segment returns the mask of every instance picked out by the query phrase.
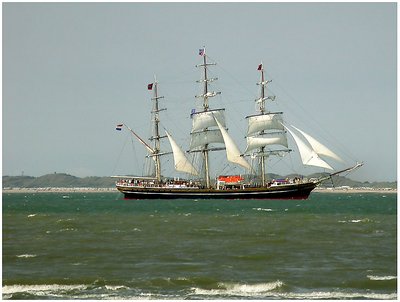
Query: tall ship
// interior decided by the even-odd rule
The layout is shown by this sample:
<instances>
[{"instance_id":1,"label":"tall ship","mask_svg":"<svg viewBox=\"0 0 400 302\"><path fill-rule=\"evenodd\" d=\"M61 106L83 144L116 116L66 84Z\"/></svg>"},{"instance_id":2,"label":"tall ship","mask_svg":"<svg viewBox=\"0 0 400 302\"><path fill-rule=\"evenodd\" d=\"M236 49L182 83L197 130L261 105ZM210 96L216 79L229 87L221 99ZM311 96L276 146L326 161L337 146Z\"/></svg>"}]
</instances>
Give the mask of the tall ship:
<instances>
[{"instance_id":1,"label":"tall ship","mask_svg":"<svg viewBox=\"0 0 400 302\"><path fill-rule=\"evenodd\" d=\"M225 114L225 108L211 108L210 100L221 93L211 90L210 83L218 80L208 76L209 68L217 64L210 61L203 48L198 52L202 59L202 63L195 66L202 69L202 78L198 81L202 86L202 93L195 97L201 100L201 107L198 111L193 109L191 113L192 125L190 136L189 150L185 151L180 147L169 132L160 125L160 113L166 109L160 107L160 101L163 97L158 95L158 79L148 85L148 89L153 91L152 101L153 105L151 112L152 134L148 141L142 138L125 123L118 124L116 129L121 130L125 128L144 146L152 163L154 172L145 176L112 176L118 179L115 187L129 199L294 199L307 199L310 194L321 182L341 173L349 172L363 165L360 163L336 172L324 158L328 157L336 161L342 161L337 155L310 135L296 127L287 125L283 118L283 112L270 112L267 107L267 102L276 98L266 94L266 87L271 81L265 79L264 68L262 62L257 69L260 74L260 80L257 84L261 87L259 96L255 101L257 113L245 117L247 122L246 149L242 153L228 132ZM309 179L300 176L291 178L279 179L267 179L267 166L268 158L295 151L289 148L287 136L292 135L303 164L319 167L333 172L318 178ZM211 176L211 167L210 154L215 151L224 151L228 162L243 168L243 174ZM162 176L162 162L161 157L173 155L175 170L189 175L185 179ZM161 143L163 139L168 140L170 147L168 151L161 150ZM190 158L195 154L200 155L200 164L196 164Z\"/></svg>"}]
</instances>

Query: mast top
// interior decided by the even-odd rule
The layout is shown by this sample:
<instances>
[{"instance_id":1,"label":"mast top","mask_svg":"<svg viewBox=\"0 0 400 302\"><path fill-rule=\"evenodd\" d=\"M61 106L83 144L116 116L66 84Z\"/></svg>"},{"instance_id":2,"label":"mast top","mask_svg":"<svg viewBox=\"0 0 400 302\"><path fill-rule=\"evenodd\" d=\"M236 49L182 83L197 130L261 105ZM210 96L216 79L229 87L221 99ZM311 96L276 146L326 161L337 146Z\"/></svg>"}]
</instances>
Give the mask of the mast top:
<instances>
[{"instance_id":1,"label":"mast top","mask_svg":"<svg viewBox=\"0 0 400 302\"><path fill-rule=\"evenodd\" d=\"M261 86L260 92L260 96L259 98L255 100L258 105L259 103L259 109L261 113L261 114L265 114L266 112L265 100L270 100L274 101L275 100L275 96L266 96L266 85L273 81L271 80L265 80L264 71L264 66L262 62L258 66L257 70L261 72L260 78L260 82L255 83Z\"/></svg>"},{"instance_id":2,"label":"mast top","mask_svg":"<svg viewBox=\"0 0 400 302\"><path fill-rule=\"evenodd\" d=\"M208 78L207 70L207 66L216 65L216 63L208 63L205 49L205 45L204 47L199 49L199 55L204 58L203 59L203 64L199 64L195 66L198 67L203 67L203 75L204 73L203 79L202 79L196 82L203 83L203 93L199 95L196 95L196 98L202 98L203 100L203 107L204 111L208 111L209 109L209 104L208 99L217 95L221 94L221 92L209 91L209 82L212 82L218 80L218 78Z\"/></svg>"}]
</instances>

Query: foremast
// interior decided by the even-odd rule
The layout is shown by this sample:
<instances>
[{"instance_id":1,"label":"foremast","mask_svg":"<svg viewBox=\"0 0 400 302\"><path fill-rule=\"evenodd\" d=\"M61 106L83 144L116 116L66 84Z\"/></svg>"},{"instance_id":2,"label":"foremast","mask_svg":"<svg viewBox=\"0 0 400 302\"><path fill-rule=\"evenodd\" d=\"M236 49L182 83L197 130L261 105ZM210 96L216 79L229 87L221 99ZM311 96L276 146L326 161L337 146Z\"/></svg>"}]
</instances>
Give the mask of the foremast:
<instances>
[{"instance_id":1,"label":"foremast","mask_svg":"<svg viewBox=\"0 0 400 302\"><path fill-rule=\"evenodd\" d=\"M153 146L151 146L128 126L124 123L118 124L116 130L121 131L124 125L133 135L147 150L149 154L146 158L152 158L154 162L155 173L152 171L148 174L156 177L146 177L143 179L150 179L155 180L157 184L162 185L161 162L161 156L171 154L173 154L174 160L174 167L176 171L182 172L194 175L199 175L196 169L192 164L179 146L165 128L164 129L166 135L160 135L160 123L159 112L167 109L165 108L160 108L159 104L159 100L165 97L158 95L158 83L155 75L154 78L154 82L147 85L148 89L153 91L153 97L150 99L153 101L153 105L151 113L152 129L152 136L148 139L153 142ZM167 152L161 151L161 139L167 138L173 152Z\"/></svg>"},{"instance_id":2,"label":"foremast","mask_svg":"<svg viewBox=\"0 0 400 302\"><path fill-rule=\"evenodd\" d=\"M151 156L155 163L155 177L158 183L162 182L161 181L161 161L160 156L167 153L161 153L160 149L161 143L161 139L168 136L160 136L160 123L159 112L167 109L164 108L160 109L159 104L159 100L165 97L158 95L158 83L155 75L154 78L154 82L148 85L148 90L153 90L153 96L151 99L153 102L152 117L153 131L152 137L150 137L150 140L153 141L153 151Z\"/></svg>"}]
</instances>

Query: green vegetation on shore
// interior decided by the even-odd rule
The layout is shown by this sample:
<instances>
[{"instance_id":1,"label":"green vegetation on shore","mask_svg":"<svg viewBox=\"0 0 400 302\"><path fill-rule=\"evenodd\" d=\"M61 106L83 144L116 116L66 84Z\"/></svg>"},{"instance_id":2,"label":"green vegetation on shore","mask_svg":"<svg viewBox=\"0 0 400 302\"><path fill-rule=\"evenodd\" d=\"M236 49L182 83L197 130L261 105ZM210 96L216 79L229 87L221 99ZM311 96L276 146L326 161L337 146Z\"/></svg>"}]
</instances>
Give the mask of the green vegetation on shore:
<instances>
[{"instance_id":1,"label":"green vegetation on shore","mask_svg":"<svg viewBox=\"0 0 400 302\"><path fill-rule=\"evenodd\" d=\"M108 177L98 177L94 176L81 178L64 173L56 173L52 174L49 174L38 177L26 176L2 176L2 188L42 188L46 187L65 188L110 188L115 186L115 179ZM360 188L364 187L373 188L397 188L397 181L393 182L363 182L352 180L346 177L340 176L334 176L333 181L334 187L347 186L354 188ZM285 178L288 177L290 178L299 175L292 175L282 176L274 174L268 174L269 179ZM322 187L332 187L332 180L327 180L322 185ZM325 175L320 173L318 174L313 174L306 177L310 178L317 178Z\"/></svg>"},{"instance_id":2,"label":"green vegetation on shore","mask_svg":"<svg viewBox=\"0 0 400 302\"><path fill-rule=\"evenodd\" d=\"M3 176L2 181L2 187L5 188L34 188L53 187L57 187L72 188L77 187L106 188L115 186L115 179L108 177L96 177L94 176L81 178L67 174L63 173L56 173L52 174L49 174L38 177L26 176Z\"/></svg>"}]
</instances>

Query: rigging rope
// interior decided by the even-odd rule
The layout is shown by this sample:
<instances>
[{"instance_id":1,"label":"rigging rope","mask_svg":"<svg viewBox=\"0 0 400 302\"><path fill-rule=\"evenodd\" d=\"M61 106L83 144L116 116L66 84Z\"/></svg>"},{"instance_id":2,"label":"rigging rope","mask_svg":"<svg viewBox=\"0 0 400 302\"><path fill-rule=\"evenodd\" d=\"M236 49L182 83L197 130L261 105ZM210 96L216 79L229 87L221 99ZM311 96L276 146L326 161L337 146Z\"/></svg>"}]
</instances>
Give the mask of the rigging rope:
<instances>
[{"instance_id":1,"label":"rigging rope","mask_svg":"<svg viewBox=\"0 0 400 302\"><path fill-rule=\"evenodd\" d=\"M117 157L116 163L115 163L112 174L115 174L115 172L120 161L123 153L130 138L132 149L135 159L133 162L136 163L138 162L137 155L137 153L134 146L134 142L133 138L130 133L128 133L124 141L123 146L120 151ZM134 168L133 171L134 171L139 167L132 167Z\"/></svg>"},{"instance_id":2,"label":"rigging rope","mask_svg":"<svg viewBox=\"0 0 400 302\"><path fill-rule=\"evenodd\" d=\"M274 81L274 84L283 91L284 94L286 94L289 100L300 109L307 118L306 119L308 121L312 121L320 131L324 132L324 134L331 138L338 146L341 152L349 158L354 161L356 161L356 158L336 137L321 125L315 117L314 114L310 114L301 104L301 102L297 102L295 98L282 86L280 85L278 81ZM291 105L287 104L288 111L301 120L305 120L298 112L297 110L290 110ZM286 108L285 99L280 97L281 103Z\"/></svg>"}]
</instances>

